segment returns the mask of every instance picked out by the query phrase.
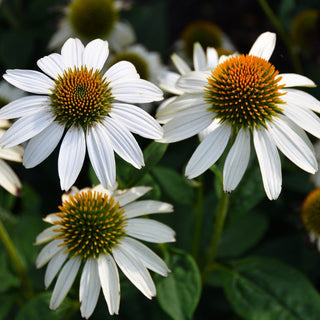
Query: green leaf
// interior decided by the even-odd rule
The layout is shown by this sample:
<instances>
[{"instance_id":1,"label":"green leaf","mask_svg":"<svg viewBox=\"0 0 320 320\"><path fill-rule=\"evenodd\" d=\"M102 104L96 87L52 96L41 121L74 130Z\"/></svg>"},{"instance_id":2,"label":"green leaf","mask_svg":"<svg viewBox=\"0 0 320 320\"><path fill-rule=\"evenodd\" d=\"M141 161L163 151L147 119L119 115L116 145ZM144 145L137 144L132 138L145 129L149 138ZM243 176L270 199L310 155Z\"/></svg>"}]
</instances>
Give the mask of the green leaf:
<instances>
[{"instance_id":1,"label":"green leaf","mask_svg":"<svg viewBox=\"0 0 320 320\"><path fill-rule=\"evenodd\" d=\"M175 201L182 204L189 205L193 204L194 194L194 190L188 182L187 179L182 176L172 169L170 168L157 166L151 170L153 175L159 183L162 188L169 197Z\"/></svg>"},{"instance_id":2,"label":"green leaf","mask_svg":"<svg viewBox=\"0 0 320 320\"><path fill-rule=\"evenodd\" d=\"M192 256L182 250L174 248L170 248L166 254L165 261L171 271L167 278L161 277L157 277L157 298L162 309L175 320L191 319L200 298L201 292L201 277L197 265Z\"/></svg>"},{"instance_id":3,"label":"green leaf","mask_svg":"<svg viewBox=\"0 0 320 320\"><path fill-rule=\"evenodd\" d=\"M147 172L158 163L165 153L168 146L168 144L158 143L153 141L146 147L143 153L144 156L145 166L138 170L133 167L130 167L130 169L127 174L128 179L125 183L126 188L134 186Z\"/></svg>"},{"instance_id":4,"label":"green leaf","mask_svg":"<svg viewBox=\"0 0 320 320\"><path fill-rule=\"evenodd\" d=\"M6 294L0 295L0 320L5 320L9 319L8 316L8 314L13 306L15 297L13 295L9 295L7 292Z\"/></svg>"},{"instance_id":5,"label":"green leaf","mask_svg":"<svg viewBox=\"0 0 320 320\"><path fill-rule=\"evenodd\" d=\"M224 289L228 300L237 314L247 320L318 320L320 313L320 296L305 276L298 271L274 259L251 257L233 262L231 268L220 267L219 270L223 273Z\"/></svg>"},{"instance_id":6,"label":"green leaf","mask_svg":"<svg viewBox=\"0 0 320 320\"><path fill-rule=\"evenodd\" d=\"M7 256L5 252L0 252L0 293L5 293L8 289L16 287L20 286L20 282L19 278L12 274L10 270L8 268Z\"/></svg>"},{"instance_id":7,"label":"green leaf","mask_svg":"<svg viewBox=\"0 0 320 320\"><path fill-rule=\"evenodd\" d=\"M49 320L59 320L63 319L66 313L71 306L71 304L66 297L63 302L59 308L55 311L49 310L49 303L51 294L50 292L46 292L38 295L33 298L26 304L21 308L19 312L15 318L15 320L44 320L42 319Z\"/></svg>"},{"instance_id":8,"label":"green leaf","mask_svg":"<svg viewBox=\"0 0 320 320\"><path fill-rule=\"evenodd\" d=\"M243 254L250 249L255 245L262 239L266 232L268 227L268 220L266 216L262 214L251 212L242 217L232 220L232 223L228 225L224 231L221 239L219 245L217 255L220 258L226 258L237 257Z\"/></svg>"}]
</instances>

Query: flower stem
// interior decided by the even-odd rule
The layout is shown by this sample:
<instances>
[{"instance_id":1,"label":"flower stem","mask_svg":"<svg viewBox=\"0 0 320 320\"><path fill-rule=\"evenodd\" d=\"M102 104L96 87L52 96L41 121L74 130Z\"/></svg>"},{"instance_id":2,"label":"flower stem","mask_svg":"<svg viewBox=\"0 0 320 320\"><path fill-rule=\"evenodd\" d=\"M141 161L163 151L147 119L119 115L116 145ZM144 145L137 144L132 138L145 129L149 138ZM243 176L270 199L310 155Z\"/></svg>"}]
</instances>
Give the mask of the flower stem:
<instances>
[{"instance_id":1,"label":"flower stem","mask_svg":"<svg viewBox=\"0 0 320 320\"><path fill-rule=\"evenodd\" d=\"M302 73L302 67L299 59L292 45L289 37L285 31L280 21L274 13L268 3L267 0L259 0L259 2L262 8L269 19L279 34L282 39L282 40L287 48L289 54L295 70L298 73Z\"/></svg>"},{"instance_id":2,"label":"flower stem","mask_svg":"<svg viewBox=\"0 0 320 320\"><path fill-rule=\"evenodd\" d=\"M17 273L21 280L22 285L26 288L25 293L26 298L31 298L33 295L33 289L29 280L26 274L26 272L20 256L19 255L3 223L0 218L0 238L6 250Z\"/></svg>"},{"instance_id":3,"label":"flower stem","mask_svg":"<svg viewBox=\"0 0 320 320\"><path fill-rule=\"evenodd\" d=\"M196 202L194 207L195 217L195 226L192 245L192 253L193 257L197 260L197 259L199 252L200 243L202 227L203 219L203 206L204 196L203 191L204 193L203 182L203 176L202 174L199 178L199 184L200 184L197 190Z\"/></svg>"}]
</instances>

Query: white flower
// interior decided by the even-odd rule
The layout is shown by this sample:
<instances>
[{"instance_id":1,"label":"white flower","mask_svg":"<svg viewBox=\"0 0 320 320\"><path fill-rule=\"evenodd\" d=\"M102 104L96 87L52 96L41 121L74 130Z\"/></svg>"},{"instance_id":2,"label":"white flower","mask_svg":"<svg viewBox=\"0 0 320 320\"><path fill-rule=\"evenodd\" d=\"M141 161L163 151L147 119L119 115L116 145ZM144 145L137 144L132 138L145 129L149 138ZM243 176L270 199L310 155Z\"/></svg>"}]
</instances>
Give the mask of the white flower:
<instances>
[{"instance_id":1,"label":"white flower","mask_svg":"<svg viewBox=\"0 0 320 320\"><path fill-rule=\"evenodd\" d=\"M71 0L69 5L63 10L63 16L58 25L58 29L49 41L48 48L53 50L61 47L65 41L71 37L75 37L79 38L83 41L89 41L97 38L101 38L104 40L108 40L111 50L119 51L135 42L136 36L132 26L127 22L119 21L118 17L120 10L125 9L127 5L126 2L110 0Z\"/></svg>"},{"instance_id":2,"label":"white flower","mask_svg":"<svg viewBox=\"0 0 320 320\"><path fill-rule=\"evenodd\" d=\"M153 84L140 78L135 68L131 63L124 61L119 62L111 67L103 74L101 70L109 54L108 43L99 39L90 42L85 48L79 39L69 39L64 45L60 54L54 53L39 60L37 64L44 73L31 70L7 70L4 78L13 85L21 89L38 95L27 96L10 103L0 110L0 119L19 118L0 140L1 147L11 147L28 140L23 159L24 166L28 168L36 166L50 155L66 132L61 144L58 162L58 166L61 188L65 190L69 189L75 181L82 167L87 147L92 165L102 185L106 187L115 183L115 166L114 151L125 160L137 168L141 168L144 164L143 154L131 132L136 133L144 137L152 139L158 139L162 137L162 128L148 113L130 103L144 103L162 100L162 91Z\"/></svg>"},{"instance_id":3,"label":"white flower","mask_svg":"<svg viewBox=\"0 0 320 320\"><path fill-rule=\"evenodd\" d=\"M243 176L249 163L251 134L258 160L266 193L270 199L275 199L280 195L282 181L280 157L277 148L288 158L298 166L307 172L315 173L318 168L311 143L304 130L319 138L320 134L320 120L313 111L320 112L320 102L309 94L290 87L301 86L311 87L315 84L309 79L303 76L295 74L278 74L273 65L268 62L275 46L276 38L275 34L267 32L260 35L252 47L248 55L238 55L227 58L222 61L217 61L212 65L219 64L211 71L199 70L182 75L177 82L177 87L184 92L160 110L170 115L170 120L164 124L164 136L159 141L168 143L183 140L201 132L211 125L215 127L202 141L193 154L186 167L186 176L191 179L203 173L219 159L230 140L234 142L225 161L223 172L223 182L225 192L230 192L236 188ZM202 66L206 64L204 55L197 63Z\"/></svg>"},{"instance_id":4,"label":"white flower","mask_svg":"<svg viewBox=\"0 0 320 320\"><path fill-rule=\"evenodd\" d=\"M25 94L23 91L22 91L12 86L5 81L1 81L0 84L0 102L1 106L2 106L16 99L18 99L26 95Z\"/></svg>"},{"instance_id":5,"label":"white flower","mask_svg":"<svg viewBox=\"0 0 320 320\"><path fill-rule=\"evenodd\" d=\"M130 281L149 299L156 295L156 289L152 279L147 269L167 277L169 270L163 260L147 247L136 239L157 243L170 242L175 241L175 232L167 226L151 219L144 219L139 217L146 214L172 212L173 208L170 204L158 201L146 200L134 201L148 192L151 188L142 186L124 190L106 190L101 185L91 189L87 188L80 190L72 188L70 193L63 196L63 204L59 208L61 212L48 215L44 220L54 225L39 234L36 240L36 244L50 242L40 251L36 263L38 269L48 263L45 275L45 286L48 287L59 272L59 274L50 300L50 308L54 310L58 308L71 287L82 263L84 266L81 274L79 294L81 316L87 318L91 317L97 303L101 287L111 315L118 314L120 302L120 285L117 265Z\"/></svg>"}]
</instances>

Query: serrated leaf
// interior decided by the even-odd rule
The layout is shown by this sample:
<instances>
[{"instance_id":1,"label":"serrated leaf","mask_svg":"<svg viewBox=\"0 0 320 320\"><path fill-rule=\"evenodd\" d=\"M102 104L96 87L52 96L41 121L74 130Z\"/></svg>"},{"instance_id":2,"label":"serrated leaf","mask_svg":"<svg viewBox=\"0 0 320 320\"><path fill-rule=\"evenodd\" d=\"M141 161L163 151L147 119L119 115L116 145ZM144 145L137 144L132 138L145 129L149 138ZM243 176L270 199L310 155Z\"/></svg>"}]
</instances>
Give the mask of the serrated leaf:
<instances>
[{"instance_id":1,"label":"serrated leaf","mask_svg":"<svg viewBox=\"0 0 320 320\"><path fill-rule=\"evenodd\" d=\"M157 298L162 309L175 320L192 319L193 314L200 298L201 292L201 277L197 265L192 256L182 250L174 248L170 248L169 253L166 255L165 260L171 271L167 278L157 277Z\"/></svg>"},{"instance_id":2,"label":"serrated leaf","mask_svg":"<svg viewBox=\"0 0 320 320\"><path fill-rule=\"evenodd\" d=\"M231 268L219 268L220 272L224 273L223 277L224 281L224 290L229 301L236 313L247 320L318 320L320 313L320 296L309 281L303 274L291 267L273 259L254 257L250 257L232 263Z\"/></svg>"},{"instance_id":3,"label":"serrated leaf","mask_svg":"<svg viewBox=\"0 0 320 320\"><path fill-rule=\"evenodd\" d=\"M189 205L193 203L194 195L194 191L190 184L188 183L187 179L182 176L172 169L167 167L158 166L152 169L152 173L161 186L165 193L172 199L177 202L182 204Z\"/></svg>"}]
</instances>

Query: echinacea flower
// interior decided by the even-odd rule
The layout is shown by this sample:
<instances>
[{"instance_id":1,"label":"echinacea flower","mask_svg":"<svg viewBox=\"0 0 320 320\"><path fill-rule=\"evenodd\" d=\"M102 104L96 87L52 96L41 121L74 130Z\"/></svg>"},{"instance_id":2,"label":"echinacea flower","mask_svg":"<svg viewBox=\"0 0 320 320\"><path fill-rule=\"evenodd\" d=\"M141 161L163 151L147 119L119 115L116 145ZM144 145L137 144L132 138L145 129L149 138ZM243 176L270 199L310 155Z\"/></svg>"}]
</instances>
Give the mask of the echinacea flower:
<instances>
[{"instance_id":1,"label":"echinacea flower","mask_svg":"<svg viewBox=\"0 0 320 320\"><path fill-rule=\"evenodd\" d=\"M38 95L27 96L10 103L0 110L0 119L19 118L4 135L0 141L1 147L11 147L28 140L23 159L23 164L27 169L36 166L49 156L56 147L63 136L58 159L58 166L61 188L67 190L72 186L78 176L83 164L87 147L91 163L99 180L104 187L115 184L115 166L114 151L125 160L137 168L141 168L144 164L143 154L132 133L136 133L144 137L154 139L162 137L162 128L149 114L131 103L145 103L162 100L162 91L153 84L140 78L134 66L130 62L122 61L115 64L103 74L101 70L109 54L108 42L97 39L90 42L85 48L79 39L69 39L63 46L60 54L53 53L38 60L37 64L44 73L31 70L7 70L4 78L13 85L21 89Z\"/></svg>"},{"instance_id":2,"label":"echinacea flower","mask_svg":"<svg viewBox=\"0 0 320 320\"><path fill-rule=\"evenodd\" d=\"M44 220L54 225L39 234L36 240L36 244L50 242L40 251L36 263L38 269L48 263L45 275L45 286L48 287L59 272L50 302L50 308L54 310L58 308L70 289L82 264L83 266L80 282L79 295L81 315L86 318L90 317L96 307L101 287L109 310L109 314L118 314L120 302L120 285L117 265L128 279L149 299L156 295L156 289L147 268L163 276L167 276L169 269L160 257L146 246L136 239L157 243L170 242L175 241L175 232L167 226L151 219L144 219L139 217L148 214L170 212L174 209L170 204L158 201L148 200L134 201L147 193L151 188L142 186L124 190L108 190L100 186L79 190L73 187L70 193L63 196L63 201L58 213L49 214Z\"/></svg>"},{"instance_id":3,"label":"echinacea flower","mask_svg":"<svg viewBox=\"0 0 320 320\"><path fill-rule=\"evenodd\" d=\"M310 241L316 244L317 250L320 251L320 188L318 188L309 193L305 199L302 206L301 213L301 218L304 226L308 233Z\"/></svg>"},{"instance_id":4,"label":"echinacea flower","mask_svg":"<svg viewBox=\"0 0 320 320\"><path fill-rule=\"evenodd\" d=\"M160 142L173 142L182 140L197 134L210 126L215 128L203 139L193 154L186 167L186 176L191 179L200 175L214 164L221 156L229 141L234 141L224 163L223 174L223 184L225 192L230 192L236 188L243 176L248 164L250 156L250 141L252 135L254 145L261 171L264 188L269 199L276 199L280 194L282 181L280 157L277 148L288 158L298 166L308 172L314 174L318 168L311 143L304 130L320 139L320 122L318 117L313 111L320 112L320 102L309 94L291 87L301 86L310 87L316 86L313 81L301 75L287 73L279 74L273 65L268 61L275 47L276 37L274 33L266 32L259 36L247 55L243 54L229 57L217 65L212 71L202 70L192 72L182 76L177 81L177 87L184 91L181 95L165 106L167 113L171 113L171 118L164 126L164 135ZM204 57L199 63L205 65Z\"/></svg>"}]
</instances>

